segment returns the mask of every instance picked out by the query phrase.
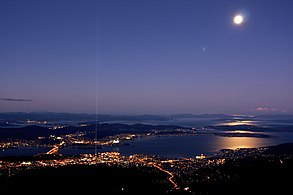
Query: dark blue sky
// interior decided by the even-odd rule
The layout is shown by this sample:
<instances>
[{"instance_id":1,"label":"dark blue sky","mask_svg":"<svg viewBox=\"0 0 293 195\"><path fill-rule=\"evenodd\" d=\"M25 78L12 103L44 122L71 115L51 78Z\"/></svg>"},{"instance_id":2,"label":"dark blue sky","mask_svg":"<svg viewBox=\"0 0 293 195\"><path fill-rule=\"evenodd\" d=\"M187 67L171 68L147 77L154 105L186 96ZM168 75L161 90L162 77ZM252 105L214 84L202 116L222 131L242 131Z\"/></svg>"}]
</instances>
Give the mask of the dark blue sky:
<instances>
[{"instance_id":1,"label":"dark blue sky","mask_svg":"<svg viewBox=\"0 0 293 195\"><path fill-rule=\"evenodd\" d=\"M66 0L41 1L37 0L1 0L0 5L0 62L1 66L0 85L0 111L27 111L94 112L97 106L98 113L125 114L210 113L244 113L293 112L293 67L293 0L245 0L240 1L222 0ZM233 16L238 13L244 14L245 22L240 27L233 24Z\"/></svg>"}]
</instances>

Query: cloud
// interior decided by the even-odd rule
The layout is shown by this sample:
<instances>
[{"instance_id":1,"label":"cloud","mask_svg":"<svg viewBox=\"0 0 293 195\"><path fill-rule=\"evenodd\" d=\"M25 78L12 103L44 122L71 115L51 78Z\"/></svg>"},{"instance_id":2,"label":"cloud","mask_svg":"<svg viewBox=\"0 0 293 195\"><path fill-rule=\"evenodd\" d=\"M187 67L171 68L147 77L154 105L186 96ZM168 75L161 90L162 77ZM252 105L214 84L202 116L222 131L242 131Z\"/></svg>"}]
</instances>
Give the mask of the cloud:
<instances>
[{"instance_id":1,"label":"cloud","mask_svg":"<svg viewBox=\"0 0 293 195\"><path fill-rule=\"evenodd\" d=\"M285 110L277 108L262 107L258 107L257 109L256 107L256 111L263 112L285 112Z\"/></svg>"},{"instance_id":2,"label":"cloud","mask_svg":"<svg viewBox=\"0 0 293 195\"><path fill-rule=\"evenodd\" d=\"M34 100L28 99L24 99L10 98L0 98L1 101L5 101L20 102L27 102L32 101Z\"/></svg>"}]
</instances>

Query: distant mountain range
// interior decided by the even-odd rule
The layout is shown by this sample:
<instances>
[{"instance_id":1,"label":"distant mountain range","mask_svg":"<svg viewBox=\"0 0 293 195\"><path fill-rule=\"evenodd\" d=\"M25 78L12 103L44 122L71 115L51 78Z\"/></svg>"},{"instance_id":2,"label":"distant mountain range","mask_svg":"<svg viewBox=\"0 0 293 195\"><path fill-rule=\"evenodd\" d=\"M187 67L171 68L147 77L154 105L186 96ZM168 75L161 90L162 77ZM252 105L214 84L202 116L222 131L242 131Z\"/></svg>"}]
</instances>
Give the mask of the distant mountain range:
<instances>
[{"instance_id":1,"label":"distant mountain range","mask_svg":"<svg viewBox=\"0 0 293 195\"><path fill-rule=\"evenodd\" d=\"M97 133L98 138L106 137L123 133L134 133L132 134L141 133L145 133L150 132L153 130L168 130L185 129L189 129L184 127L173 125L158 125L134 124L130 125L124 124L114 124L102 123L102 124L83 126L78 127L68 126L55 130L50 129L46 127L37 126L35 125L16 128L0 128L0 139L35 139L39 137L47 137L51 135L59 136L62 135L71 134L79 132L87 132L87 136L91 138L95 138L95 129L97 129Z\"/></svg>"},{"instance_id":2,"label":"distant mountain range","mask_svg":"<svg viewBox=\"0 0 293 195\"><path fill-rule=\"evenodd\" d=\"M238 117L243 119L247 118L251 119L272 120L293 120L293 115L267 115L245 116L247 115L237 116L225 114L197 114L199 115L191 114L185 114L163 115L118 115L96 114L98 115L92 114L86 114L82 113L78 114L72 113L64 113L42 112L9 112L7 113L0 113L0 121L22 121L33 120L46 121L44 120L51 121L98 121L102 122L113 121L134 121L138 122L147 121L165 121L177 119L191 118L204 119L214 120L219 119L234 119Z\"/></svg>"},{"instance_id":3,"label":"distant mountain range","mask_svg":"<svg viewBox=\"0 0 293 195\"><path fill-rule=\"evenodd\" d=\"M147 133L153 130L165 130L188 129L193 128L200 129L204 128L222 131L235 131L240 130L244 131L265 132L292 132L292 127L293 115L269 115L247 116L239 116L220 114L203 114L199 115L187 114L168 115L164 116L156 115L105 115L83 114L62 113L40 112L36 112L26 113L19 112L15 113L0 113L0 139L36 139L39 137L47 137L51 135L57 136L71 134L78 132L86 132L86 136L89 138L96 138L95 130L97 129L97 136L100 138L111 136L123 133L129 133L133 134L140 133ZM277 121L277 125L247 125L249 124L239 125L218 125L222 123L237 121L247 121L263 121L267 124L267 121ZM209 123L197 126L193 125L190 126L180 121L191 120L208 121ZM217 123L210 123L211 121L215 122Z\"/></svg>"}]
</instances>

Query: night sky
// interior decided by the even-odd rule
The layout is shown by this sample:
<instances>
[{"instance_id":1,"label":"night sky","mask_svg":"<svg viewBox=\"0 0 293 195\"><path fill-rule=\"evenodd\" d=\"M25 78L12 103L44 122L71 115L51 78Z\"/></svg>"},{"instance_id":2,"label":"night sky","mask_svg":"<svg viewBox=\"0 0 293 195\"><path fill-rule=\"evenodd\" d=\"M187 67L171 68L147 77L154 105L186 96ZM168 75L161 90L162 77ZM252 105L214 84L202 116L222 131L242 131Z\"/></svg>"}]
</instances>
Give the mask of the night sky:
<instances>
[{"instance_id":1,"label":"night sky","mask_svg":"<svg viewBox=\"0 0 293 195\"><path fill-rule=\"evenodd\" d=\"M83 112L89 113L124 114L226 113L234 114L257 113L293 113L293 1L287 0L133 0L0 0L0 112L24 111ZM244 22L239 25L233 24L233 17L240 13L244 18Z\"/></svg>"}]
</instances>

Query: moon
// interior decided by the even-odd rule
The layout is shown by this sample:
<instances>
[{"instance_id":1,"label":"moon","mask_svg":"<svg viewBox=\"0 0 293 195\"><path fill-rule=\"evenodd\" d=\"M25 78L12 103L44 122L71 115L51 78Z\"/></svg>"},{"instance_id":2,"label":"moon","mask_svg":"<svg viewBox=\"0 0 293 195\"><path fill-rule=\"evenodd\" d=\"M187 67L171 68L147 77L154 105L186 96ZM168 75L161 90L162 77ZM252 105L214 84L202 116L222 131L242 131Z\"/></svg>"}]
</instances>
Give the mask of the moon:
<instances>
[{"instance_id":1,"label":"moon","mask_svg":"<svg viewBox=\"0 0 293 195\"><path fill-rule=\"evenodd\" d=\"M241 15L236 15L233 20L234 24L239 25L241 25L243 23L244 19L245 18Z\"/></svg>"}]
</instances>

